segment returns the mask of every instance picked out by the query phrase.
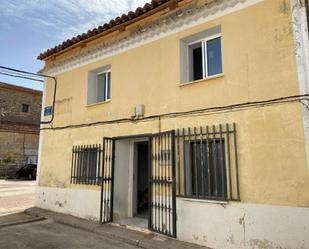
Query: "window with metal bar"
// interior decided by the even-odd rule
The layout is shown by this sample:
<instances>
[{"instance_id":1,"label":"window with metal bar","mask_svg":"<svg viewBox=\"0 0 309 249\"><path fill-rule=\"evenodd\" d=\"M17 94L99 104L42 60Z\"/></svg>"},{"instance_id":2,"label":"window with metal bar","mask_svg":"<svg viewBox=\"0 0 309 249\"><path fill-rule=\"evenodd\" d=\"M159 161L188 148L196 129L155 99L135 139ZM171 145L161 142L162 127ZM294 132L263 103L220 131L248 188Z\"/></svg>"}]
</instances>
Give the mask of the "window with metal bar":
<instances>
[{"instance_id":1,"label":"window with metal bar","mask_svg":"<svg viewBox=\"0 0 309 249\"><path fill-rule=\"evenodd\" d=\"M192 180L192 192L193 196L202 196L217 197L225 199L227 191L226 184L226 170L225 161L223 160L224 154L224 140L220 142L217 138L215 141L209 141L207 144L205 141L201 141L191 142L191 162Z\"/></svg>"},{"instance_id":2,"label":"window with metal bar","mask_svg":"<svg viewBox=\"0 0 309 249\"><path fill-rule=\"evenodd\" d=\"M74 146L72 152L72 158L71 179L71 183L76 184L94 184L99 185L101 176L100 174L101 162L101 145L88 145L86 146Z\"/></svg>"},{"instance_id":3,"label":"window with metal bar","mask_svg":"<svg viewBox=\"0 0 309 249\"><path fill-rule=\"evenodd\" d=\"M221 125L217 126L209 126L180 129L176 130L176 169L177 195L192 198L219 200L240 200L238 177L237 139L236 124L230 125L231 124Z\"/></svg>"}]
</instances>

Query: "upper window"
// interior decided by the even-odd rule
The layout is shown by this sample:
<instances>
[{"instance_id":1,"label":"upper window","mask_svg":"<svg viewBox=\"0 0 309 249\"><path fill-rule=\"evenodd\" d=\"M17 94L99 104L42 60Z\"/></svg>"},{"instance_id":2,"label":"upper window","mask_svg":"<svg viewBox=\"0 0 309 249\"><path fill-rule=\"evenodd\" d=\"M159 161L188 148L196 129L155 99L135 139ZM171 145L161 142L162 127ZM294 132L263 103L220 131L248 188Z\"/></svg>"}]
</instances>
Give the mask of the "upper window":
<instances>
[{"instance_id":1,"label":"upper window","mask_svg":"<svg viewBox=\"0 0 309 249\"><path fill-rule=\"evenodd\" d=\"M181 82L189 82L197 80L204 79L214 76L219 75L223 73L222 57L221 42L221 30L220 26L204 31L181 40Z\"/></svg>"},{"instance_id":2,"label":"upper window","mask_svg":"<svg viewBox=\"0 0 309 249\"><path fill-rule=\"evenodd\" d=\"M97 102L99 102L106 101L110 99L110 87L111 77L111 73L110 71L107 71L99 73L96 75L97 91Z\"/></svg>"},{"instance_id":3,"label":"upper window","mask_svg":"<svg viewBox=\"0 0 309 249\"><path fill-rule=\"evenodd\" d=\"M207 39L191 44L188 47L189 59L188 63L189 73L189 81L197 80L217 75L222 73L222 64L221 41L221 36L215 38Z\"/></svg>"},{"instance_id":4,"label":"upper window","mask_svg":"<svg viewBox=\"0 0 309 249\"><path fill-rule=\"evenodd\" d=\"M88 79L88 98L87 103L90 104L98 103L107 101L111 99L111 73L110 66L106 66L89 72Z\"/></svg>"},{"instance_id":5,"label":"upper window","mask_svg":"<svg viewBox=\"0 0 309 249\"><path fill-rule=\"evenodd\" d=\"M21 109L22 112L27 113L29 112L29 105L27 104L22 104Z\"/></svg>"}]
</instances>

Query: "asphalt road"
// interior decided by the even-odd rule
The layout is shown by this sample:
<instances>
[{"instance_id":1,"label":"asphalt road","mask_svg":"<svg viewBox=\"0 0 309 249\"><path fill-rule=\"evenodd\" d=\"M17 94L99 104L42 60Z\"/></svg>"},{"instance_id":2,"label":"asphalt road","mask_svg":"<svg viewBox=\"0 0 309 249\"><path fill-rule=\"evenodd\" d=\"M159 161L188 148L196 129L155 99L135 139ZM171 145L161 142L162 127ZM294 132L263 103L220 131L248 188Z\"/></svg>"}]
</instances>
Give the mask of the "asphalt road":
<instances>
[{"instance_id":1,"label":"asphalt road","mask_svg":"<svg viewBox=\"0 0 309 249\"><path fill-rule=\"evenodd\" d=\"M146 234L116 226L105 225L81 219L68 215L55 213L44 210L33 208L26 211L36 215L28 215L22 211L34 205L35 181L8 181L0 180L0 249L91 249L137 249L142 247L135 246L138 242L143 248L160 249L168 248L173 249L184 248L199 249L203 247L170 239L154 234ZM49 217L47 220L43 217Z\"/></svg>"},{"instance_id":2,"label":"asphalt road","mask_svg":"<svg viewBox=\"0 0 309 249\"><path fill-rule=\"evenodd\" d=\"M120 241L114 240L92 233L80 229L76 229L68 226L56 223L51 220L46 220L20 225L16 225L0 228L0 248L3 249L85 249L89 248L94 249L122 249L120 248L135 249L140 248Z\"/></svg>"},{"instance_id":3,"label":"asphalt road","mask_svg":"<svg viewBox=\"0 0 309 249\"><path fill-rule=\"evenodd\" d=\"M1 216L22 211L30 207L34 206L35 193L35 189L36 181L22 180L0 180L0 216Z\"/></svg>"},{"instance_id":4,"label":"asphalt road","mask_svg":"<svg viewBox=\"0 0 309 249\"><path fill-rule=\"evenodd\" d=\"M0 180L0 249L74 249L84 249L88 248L117 249L123 248L134 249L139 248L120 241L114 240L82 230L56 223L51 220L38 221L24 224L12 225L1 227L2 223L23 221L27 215L17 212L22 212L26 209L34 206L35 190L36 181L22 180Z\"/></svg>"}]
</instances>

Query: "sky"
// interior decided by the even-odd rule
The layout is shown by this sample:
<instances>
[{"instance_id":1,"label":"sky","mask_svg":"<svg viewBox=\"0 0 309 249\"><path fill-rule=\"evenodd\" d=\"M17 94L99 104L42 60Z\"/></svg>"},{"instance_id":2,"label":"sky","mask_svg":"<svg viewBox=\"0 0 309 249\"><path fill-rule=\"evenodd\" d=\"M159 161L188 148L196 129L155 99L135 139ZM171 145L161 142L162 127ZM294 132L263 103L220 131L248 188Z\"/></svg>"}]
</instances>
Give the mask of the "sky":
<instances>
[{"instance_id":1,"label":"sky","mask_svg":"<svg viewBox=\"0 0 309 249\"><path fill-rule=\"evenodd\" d=\"M47 49L55 46L67 39L87 31L92 28L99 26L120 15L145 4L148 0L45 0L0 0L0 66L4 66L37 73L36 72L44 66L43 62L36 59L39 54ZM0 75L0 82L5 82L35 89L42 90L42 83Z\"/></svg>"}]
</instances>

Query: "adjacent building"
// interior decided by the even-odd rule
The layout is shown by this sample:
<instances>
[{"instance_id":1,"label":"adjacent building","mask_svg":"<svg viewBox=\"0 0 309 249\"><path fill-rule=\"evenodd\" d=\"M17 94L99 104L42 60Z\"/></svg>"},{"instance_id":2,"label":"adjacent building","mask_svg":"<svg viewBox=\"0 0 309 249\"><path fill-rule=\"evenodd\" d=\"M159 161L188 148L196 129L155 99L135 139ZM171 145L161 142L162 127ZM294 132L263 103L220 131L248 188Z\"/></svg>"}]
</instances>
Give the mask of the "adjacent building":
<instances>
[{"instance_id":1,"label":"adjacent building","mask_svg":"<svg viewBox=\"0 0 309 249\"><path fill-rule=\"evenodd\" d=\"M40 118L41 110L42 92L35 90L10 84L0 82L0 176L14 176L17 169L27 163L37 163L38 153L39 138Z\"/></svg>"},{"instance_id":2,"label":"adjacent building","mask_svg":"<svg viewBox=\"0 0 309 249\"><path fill-rule=\"evenodd\" d=\"M309 88L308 33L305 0L156 0L140 8L116 18L105 24L71 39L39 55L39 59L45 61L44 73L56 78L46 80L43 100L45 111L41 132L36 203L39 207L106 223L113 222L125 225L140 224L143 228L182 240L216 248L309 248L309 122L308 99Z\"/></svg>"}]
</instances>

